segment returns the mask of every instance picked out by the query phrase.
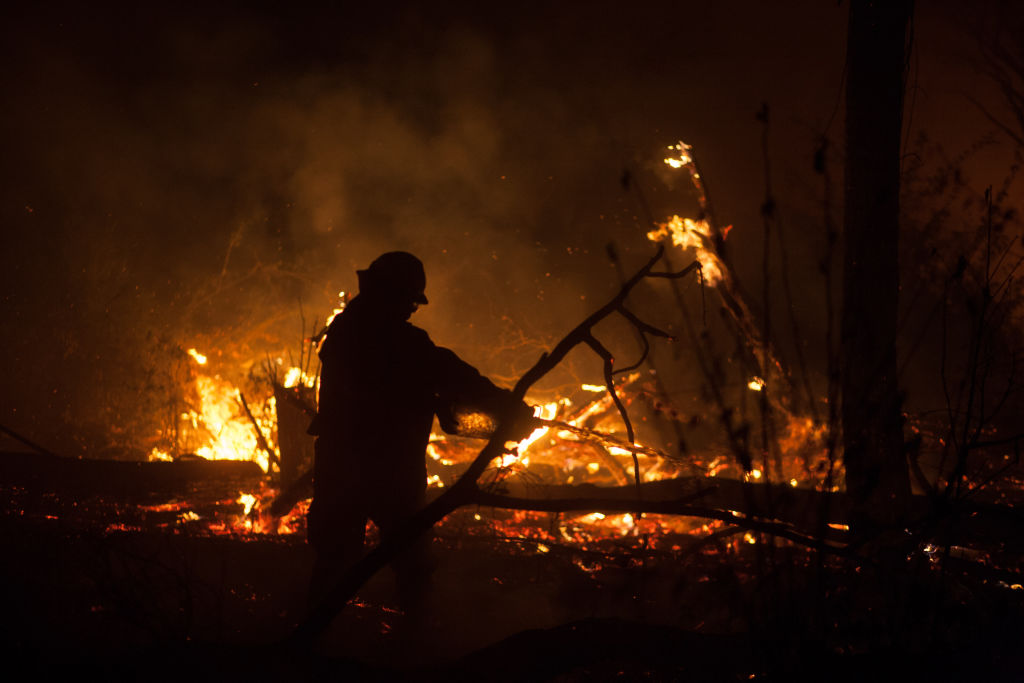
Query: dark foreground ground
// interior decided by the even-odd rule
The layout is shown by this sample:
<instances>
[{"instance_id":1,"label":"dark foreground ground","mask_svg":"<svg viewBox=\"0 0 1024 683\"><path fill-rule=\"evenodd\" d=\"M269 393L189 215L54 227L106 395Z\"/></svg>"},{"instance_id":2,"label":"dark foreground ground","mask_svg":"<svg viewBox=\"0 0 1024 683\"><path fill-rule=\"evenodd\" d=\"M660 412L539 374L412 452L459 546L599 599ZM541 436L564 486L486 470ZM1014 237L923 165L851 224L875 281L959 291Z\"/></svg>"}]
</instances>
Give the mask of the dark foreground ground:
<instances>
[{"instance_id":1,"label":"dark foreground ground","mask_svg":"<svg viewBox=\"0 0 1024 683\"><path fill-rule=\"evenodd\" d=\"M300 536L220 535L182 519L180 511L152 512L148 522L137 514L138 500L109 505L80 491L47 492L22 484L1 486L0 535L3 545L1 642L9 680L188 680L290 681L307 680L386 681L794 681L1024 681L1024 594L1017 571L914 549L897 563L832 558L763 537L755 543L744 542L744 531L727 527L700 538L683 534L661 544L625 537L580 545L538 544L475 520L471 510L441 526L434 544L438 565L429 624L413 629L395 608L392 578L387 571L373 579L312 649L288 646L285 639L303 616L312 555ZM234 480L223 485L237 496Z\"/></svg>"},{"instance_id":2,"label":"dark foreground ground","mask_svg":"<svg viewBox=\"0 0 1024 683\"><path fill-rule=\"evenodd\" d=\"M989 646L960 649L954 653L940 647L910 653L896 648L859 654L842 654L825 651L816 644L786 648L784 656L769 654L746 638L697 634L623 621L589 620L551 629L524 632L455 661L442 664L416 665L398 658L391 665L373 664L355 657L333 657L303 653L268 652L268 646L197 643L173 643L134 649L112 648L85 654L67 649L8 653L20 673L10 680L64 680L81 676L98 680L162 681L166 680L295 681L516 681L588 682L593 681L969 681L1021 681L1020 658L994 654Z\"/></svg>"},{"instance_id":3,"label":"dark foreground ground","mask_svg":"<svg viewBox=\"0 0 1024 683\"><path fill-rule=\"evenodd\" d=\"M25 673L21 680L55 680L86 675L108 680L413 680L417 681L764 680L893 680L1020 681L1024 673L1021 590L962 576L926 576L894 593L870 581L829 569L824 596L818 568L803 566L805 555L777 552L772 575L756 576L743 570L757 562L751 552L701 556L676 567L624 557L599 572L585 572L559 553L525 554L521 545L443 540L436 544L440 564L432 622L426 629L410 632L393 606L390 575L375 578L312 651L289 647L283 641L302 614L310 556L301 542L136 533L96 534L8 518L3 521L5 549L3 636L5 660Z\"/></svg>"}]
</instances>

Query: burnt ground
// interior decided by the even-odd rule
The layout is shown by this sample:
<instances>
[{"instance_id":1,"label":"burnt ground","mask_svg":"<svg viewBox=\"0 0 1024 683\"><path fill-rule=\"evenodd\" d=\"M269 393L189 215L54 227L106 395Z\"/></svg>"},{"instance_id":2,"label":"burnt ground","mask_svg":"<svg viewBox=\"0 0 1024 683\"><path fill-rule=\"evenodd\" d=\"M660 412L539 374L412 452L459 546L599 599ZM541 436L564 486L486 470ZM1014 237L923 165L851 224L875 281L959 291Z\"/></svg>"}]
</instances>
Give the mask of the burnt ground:
<instances>
[{"instance_id":1,"label":"burnt ground","mask_svg":"<svg viewBox=\"0 0 1024 683\"><path fill-rule=\"evenodd\" d=\"M744 543L741 532L723 528L710 537L681 536L656 545L634 537L610 538L587 547L549 544L546 552L507 531L467 534L468 511L440 528L434 545L438 562L430 623L411 627L397 610L391 576L386 572L373 579L312 650L292 648L284 641L305 611L305 586L313 558L300 535L217 534L197 525L138 516L139 502L27 488L7 482L2 487L4 654L34 681L92 674L107 680L409 680L580 681L603 680L1020 680L1024 659L1018 647L1024 632L1024 595L1012 572L937 554L911 553L896 563L826 557L802 548L776 542ZM147 505L169 493L148 493Z\"/></svg>"}]
</instances>

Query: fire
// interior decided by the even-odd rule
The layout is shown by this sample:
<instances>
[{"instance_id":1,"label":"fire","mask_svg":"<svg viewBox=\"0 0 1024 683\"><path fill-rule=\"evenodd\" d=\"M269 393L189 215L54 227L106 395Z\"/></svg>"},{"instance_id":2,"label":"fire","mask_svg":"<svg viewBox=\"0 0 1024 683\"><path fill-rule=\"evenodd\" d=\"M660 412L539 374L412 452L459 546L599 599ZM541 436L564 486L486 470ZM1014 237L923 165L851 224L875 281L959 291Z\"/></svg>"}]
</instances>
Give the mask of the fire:
<instances>
[{"instance_id":1,"label":"fire","mask_svg":"<svg viewBox=\"0 0 1024 683\"><path fill-rule=\"evenodd\" d=\"M670 240L673 245L685 250L693 250L706 283L729 290L731 286L731 278L727 279L728 272L716 246L728 236L732 226L722 228L712 225L705 188L690 146L682 142L668 146L670 155L663 160L670 169L687 173L689 182L696 191L702 215L697 219L672 215L646 235L652 241ZM785 456L782 460L782 472L772 473L772 477L778 475L792 486L797 486L802 480L821 487L827 479L840 480L841 460L826 448L827 427L809 418L794 414L783 408L777 408L786 427L778 437L777 450ZM758 339L756 328L751 323L753 316L748 313L741 315L740 325L752 341L754 352L762 366L760 376L750 377L746 385L751 391L764 392L770 380L774 385L778 376L786 376L783 368L772 355L768 343ZM762 476L759 470L744 474L747 481L757 480ZM709 476L715 476L718 472L709 467Z\"/></svg>"},{"instance_id":2,"label":"fire","mask_svg":"<svg viewBox=\"0 0 1024 683\"><path fill-rule=\"evenodd\" d=\"M247 493L241 493L237 502L241 503L244 507L244 514L249 516L258 499L253 494Z\"/></svg>"},{"instance_id":3,"label":"fire","mask_svg":"<svg viewBox=\"0 0 1024 683\"><path fill-rule=\"evenodd\" d=\"M521 477L522 482L538 481L553 484L594 484L600 486L627 486L633 482L633 456L625 441L615 441L614 433L621 433L621 421L608 392L577 404L567 397L536 404L535 416L553 423L540 427L519 443L506 444L508 451L492 465L500 477ZM594 512L563 516L557 526L552 528L543 513L505 512L484 513L472 509L452 522L458 530L467 518L479 525L480 532L534 541L538 552L552 551L560 544L584 549L603 540L643 535L653 547L676 534L706 534L722 527L721 522L666 515L609 514ZM266 454L259 449L253 426L239 406L238 389L219 377L200 374L194 379L200 405L185 414L189 430L184 439L207 439L195 452L215 458L254 459L266 469ZM201 511L198 515L182 503L176 519L178 524L201 525L216 534L290 534L303 531L307 502L300 503L286 517L274 518L266 512L279 491L268 479L258 490L242 492L222 506L235 512L210 516ZM427 446L428 487L441 490L457 479L460 467L477 455L481 441L434 432ZM742 476L728 458L720 457L683 464L638 443L642 480L647 482L680 475L682 467L699 467L709 477L731 470L726 476ZM811 421L792 419L781 440L798 452L819 453L822 433ZM271 444L276 437L274 404L272 400L253 405L253 412ZM783 481L793 486L808 480L808 467L797 457L787 457ZM642 374L634 371L613 388L627 404L635 397ZM764 480L765 474L758 468L746 475L748 481ZM168 452L155 450L151 458L169 458Z\"/></svg>"},{"instance_id":4,"label":"fire","mask_svg":"<svg viewBox=\"0 0 1024 683\"><path fill-rule=\"evenodd\" d=\"M654 241L666 236L671 237L674 245L685 249L692 248L697 249L703 247L705 239L710 236L710 226L706 220L696 220L689 218L682 218L674 214L668 221L659 224L660 230L648 233L648 238Z\"/></svg>"},{"instance_id":5,"label":"fire","mask_svg":"<svg viewBox=\"0 0 1024 683\"><path fill-rule=\"evenodd\" d=\"M325 327L329 326L336 316L343 312L348 302L348 297L345 291L343 290L338 293L339 304L332 310L332 313L327 318L325 322Z\"/></svg>"},{"instance_id":6,"label":"fire","mask_svg":"<svg viewBox=\"0 0 1024 683\"><path fill-rule=\"evenodd\" d=\"M286 388L292 388L302 386L309 388L314 388L317 380L317 376L308 374L300 368L296 367L290 367L286 373L282 385Z\"/></svg>"},{"instance_id":7,"label":"fire","mask_svg":"<svg viewBox=\"0 0 1024 683\"><path fill-rule=\"evenodd\" d=\"M536 429L526 438L516 444L516 449L518 453L523 454L535 443L549 433L550 428L546 427L541 427ZM549 420L554 418L557 414L560 406L564 402L556 401L545 404L536 406L534 412L534 416L543 419Z\"/></svg>"},{"instance_id":8,"label":"fire","mask_svg":"<svg viewBox=\"0 0 1024 683\"><path fill-rule=\"evenodd\" d=\"M660 241L666 238L670 239L672 244L683 249L694 248L696 259L700 264L705 281L712 285L719 283L723 277L722 268L718 258L710 248L711 226L706 220L696 220L689 218L682 218L674 214L669 220L658 224L658 229L647 233L648 239L652 241Z\"/></svg>"},{"instance_id":9,"label":"fire","mask_svg":"<svg viewBox=\"0 0 1024 683\"><path fill-rule=\"evenodd\" d=\"M633 485L635 452L639 455L640 480L648 482L675 477L689 468L709 477L743 477L732 456L712 453L694 454L684 463L641 443L627 443L611 391L629 406L643 391L635 386L642 375L637 371L611 385L583 383L568 397L536 399L534 416L550 423L536 428L522 441L506 444L507 452L492 464L501 477L521 477L520 482L624 487ZM211 459L252 461L272 475L271 454L278 450L277 404L271 392L246 389L246 408L240 385L214 369L223 357L219 352L207 356L194 347L188 349L189 393L183 410L178 410L172 445L152 449L148 459L168 461L187 453ZM584 548L596 541L649 534L651 547L660 543L659 536L687 533L706 535L724 527L724 522L666 515L592 512L557 516L519 511L510 513L477 509L461 511L488 533L529 539L539 553L552 552L565 543ZM269 514L270 503L280 492L267 477L257 490L233 490L214 505L199 506L183 501L149 512L169 514L169 524L208 529L213 534L301 534L309 501L300 502L286 515L277 519ZM812 480L812 466L822 463L824 428L808 419L791 417L781 432L779 448L785 455L783 472L756 469L745 475L748 482L775 478L794 487ZM694 251L706 282L713 285L723 280L724 268L713 246L728 230L716 232L709 219L671 216L646 235L652 241L669 240L679 248ZM458 478L459 468L479 454L480 441L433 433L427 447L428 487L443 490ZM688 173L703 202L703 187L689 147L680 142L664 162L671 169ZM278 359L276 369L283 372L282 387L316 389L317 373L306 368L289 367ZM345 309L348 297L343 290L326 324ZM762 377L751 377L746 385L753 391L763 391L767 385ZM748 533L742 538L754 544L758 537Z\"/></svg>"},{"instance_id":10,"label":"fire","mask_svg":"<svg viewBox=\"0 0 1024 683\"><path fill-rule=\"evenodd\" d=\"M209 357L193 347L186 351L198 366L193 372L185 410L178 414L178 422L173 431L175 441L171 447L154 447L147 456L150 461L173 461L177 455L192 454L211 460L239 460L256 462L264 471L270 471L270 451L276 453L277 416L275 399L272 395L258 396L246 402L238 386L210 370ZM293 367L285 373L286 386L313 386L315 379L299 368Z\"/></svg>"},{"instance_id":11,"label":"fire","mask_svg":"<svg viewBox=\"0 0 1024 683\"><path fill-rule=\"evenodd\" d=\"M716 285L723 280L723 267L713 247L712 239L712 225L705 219L684 218L674 214L665 221L657 224L657 229L649 232L647 236L650 241L661 241L669 238L673 245L684 249L693 249L697 260L701 267L704 280L709 284ZM674 155L664 159L664 163L671 168L687 172L691 183L698 192L702 210L706 210L706 198L702 181L692 154L692 147L682 142L667 147ZM728 233L729 227L723 231L723 236Z\"/></svg>"},{"instance_id":12,"label":"fire","mask_svg":"<svg viewBox=\"0 0 1024 683\"><path fill-rule=\"evenodd\" d=\"M493 464L500 476L522 477L524 482L537 481L558 484L630 485L633 480L633 456L628 443L615 440L622 426L607 387L596 385L579 386L593 397L576 405L569 397L537 403L534 416L553 423L536 429L520 442L506 444L507 452ZM705 534L720 527L722 523L662 515L607 514L595 512L565 517L556 529L544 532L545 523L538 513L515 513L509 518L473 512L470 516L490 533L534 540L550 551L556 543L585 548L598 540L640 535ZM194 376L194 388L199 400L195 406L183 414L182 444L192 444L193 452L212 459L252 460L268 471L268 456L258 443L257 432L241 406L240 389L216 375L205 374L205 368ZM200 515L181 504L177 524L202 525L217 534L290 534L302 531L308 501L297 505L288 515L275 519L266 511L279 490L267 480L258 491L242 492L222 506L235 510L234 514ZM443 489L457 478L460 466L468 462L479 452L480 440L454 437L435 431L428 442L428 488ZM810 453L819 460L824 430L811 420L793 417L780 438L780 448L796 457L787 457L783 481L794 487L807 480L812 456L796 455ZM680 475L680 464L652 448L633 443L640 450L641 480L648 482ZM254 419L271 447L276 448L276 408L273 396L250 404ZM704 464L698 456L689 466L696 466L712 477L731 469L735 476L743 476L727 458L717 457ZM632 372L613 388L627 404L633 400L642 373ZM294 367L285 374L286 384L315 386L315 378ZM149 459L171 460L168 450L153 449ZM765 478L760 468L745 475L748 482ZM751 389L758 378L751 378ZM593 396L598 388L603 395Z\"/></svg>"},{"instance_id":13,"label":"fire","mask_svg":"<svg viewBox=\"0 0 1024 683\"><path fill-rule=\"evenodd\" d=\"M664 163L675 169L686 168L693 164L693 160L689 153L692 147L682 142L680 142L675 145L668 146L668 150L678 152L678 157L673 157L665 158Z\"/></svg>"},{"instance_id":14,"label":"fire","mask_svg":"<svg viewBox=\"0 0 1024 683\"><path fill-rule=\"evenodd\" d=\"M240 392L234 385L217 377L200 376L195 380L200 399L200 408L187 411L182 415L197 435L206 436L205 443L197 447L194 452L205 458L215 460L253 460L265 471L269 470L269 455L259 447L259 440L253 426L245 414L241 405ZM254 416L264 435L270 434L276 423L274 399L270 396L263 406L254 406ZM256 414L256 409L260 409L260 414Z\"/></svg>"},{"instance_id":15,"label":"fire","mask_svg":"<svg viewBox=\"0 0 1024 683\"><path fill-rule=\"evenodd\" d=\"M534 416L551 424L538 427L523 441L506 443L506 453L495 461L496 469L504 476L521 476L526 481L546 480L550 483L592 483L624 485L634 480L633 452L641 455L641 480L648 482L675 476L679 470L664 453L642 444L629 444L615 433L621 431L621 422L610 395L604 386L604 395L579 405L567 398L538 403ZM427 449L428 457L437 464L446 465L467 462L475 456L478 444L466 444L458 440L449 440L445 435L434 433ZM635 371L614 388L623 397L624 387L636 382L642 374ZM598 385L582 385L583 391L590 391ZM552 473L561 473L555 481L551 480ZM436 485L437 480L431 475L430 483ZM615 526L609 521L605 526ZM595 459L595 453L603 456Z\"/></svg>"},{"instance_id":16,"label":"fire","mask_svg":"<svg viewBox=\"0 0 1024 683\"><path fill-rule=\"evenodd\" d=\"M208 361L207 356L200 353L194 348L190 348L187 352L199 365L206 365Z\"/></svg>"},{"instance_id":17,"label":"fire","mask_svg":"<svg viewBox=\"0 0 1024 683\"><path fill-rule=\"evenodd\" d=\"M587 398L577 403L568 398L528 402L535 404L534 416L550 424L539 426L523 440L506 444L506 453L492 463L496 482L505 477L521 477L521 482L631 486L635 473L634 456L639 456L640 481L649 482L677 476L687 468L697 468L707 476L743 477L748 481L777 478L793 487L813 479L812 466L821 465L825 430L810 420L790 416L779 442L780 452L800 455L784 458L783 472L756 470L743 474L729 456L694 456L685 464L641 443L627 443L611 391L628 405L641 393L635 386L642 373L635 372L610 386L586 383L578 386ZM152 449L150 460L168 460L181 453L193 453L211 459L248 460L257 462L264 471L271 472L271 454L277 450L277 407L273 395L253 396L246 409L239 388L210 369L208 357L192 347L187 353L197 363L193 368L194 399L183 413L173 449ZM708 533L722 523L655 515L591 513L565 517L556 534L552 531L527 535L538 542L538 552L548 552L555 542L586 543L590 539L673 531L683 533ZM674 246L695 252L705 283L720 284L727 274L714 246L729 230L716 230L709 219L672 215L646 235L652 241L670 240ZM225 531L252 533L291 533L302 529L305 503L297 506L289 515L274 522L261 513L278 491L269 486L260 491L241 493L233 503L242 510L233 522L224 524ZM480 441L434 432L427 447L427 486L438 490L456 481L460 468L477 456ZM706 208L703 185L689 146L681 142L669 148L671 153L663 162L672 170L685 172L699 195L702 208ZM282 387L316 389L317 373L293 366L284 372ZM348 297L343 290L326 324L345 309ZM751 391L764 391L767 382L756 375L746 382ZM503 524L474 512L474 520L501 531ZM520 523L532 517L516 513L512 518ZM523 536L525 530L516 526L516 534Z\"/></svg>"},{"instance_id":18,"label":"fire","mask_svg":"<svg viewBox=\"0 0 1024 683\"><path fill-rule=\"evenodd\" d=\"M149 454L148 460L152 462L161 461L169 462L174 460L173 456L165 450L160 448L154 447Z\"/></svg>"}]
</instances>

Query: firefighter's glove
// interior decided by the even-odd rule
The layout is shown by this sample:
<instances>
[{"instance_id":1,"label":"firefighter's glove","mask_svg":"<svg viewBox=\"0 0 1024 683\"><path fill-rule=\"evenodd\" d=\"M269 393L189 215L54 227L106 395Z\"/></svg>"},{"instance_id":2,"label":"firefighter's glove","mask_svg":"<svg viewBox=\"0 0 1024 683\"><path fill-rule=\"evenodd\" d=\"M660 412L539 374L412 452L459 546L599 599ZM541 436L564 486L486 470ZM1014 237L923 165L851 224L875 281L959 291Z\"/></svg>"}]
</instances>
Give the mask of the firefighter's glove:
<instances>
[{"instance_id":1,"label":"firefighter's glove","mask_svg":"<svg viewBox=\"0 0 1024 683\"><path fill-rule=\"evenodd\" d=\"M534 417L534 408L523 401L518 401L508 412L506 419L510 421L511 431L511 436L510 440L520 441L528 437L538 425Z\"/></svg>"}]
</instances>

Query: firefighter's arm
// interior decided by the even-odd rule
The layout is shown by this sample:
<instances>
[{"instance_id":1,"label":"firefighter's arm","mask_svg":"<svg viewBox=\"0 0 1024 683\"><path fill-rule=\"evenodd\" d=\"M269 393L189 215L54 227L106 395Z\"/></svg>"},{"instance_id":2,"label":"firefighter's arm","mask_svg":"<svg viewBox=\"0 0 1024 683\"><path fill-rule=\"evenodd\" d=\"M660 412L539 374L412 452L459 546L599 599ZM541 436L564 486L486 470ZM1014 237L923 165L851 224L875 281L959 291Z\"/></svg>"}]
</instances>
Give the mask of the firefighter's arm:
<instances>
[{"instance_id":1,"label":"firefighter's arm","mask_svg":"<svg viewBox=\"0 0 1024 683\"><path fill-rule=\"evenodd\" d=\"M497 386L450 350L435 346L434 365L437 371L437 392L443 412L456 417L455 422L463 422L474 414L482 414L493 422L492 428L473 429L482 432L492 431L499 423L513 425L513 438L517 440L527 437L533 429L533 408L524 402L515 398L511 391ZM476 420L484 421L481 415Z\"/></svg>"}]
</instances>

